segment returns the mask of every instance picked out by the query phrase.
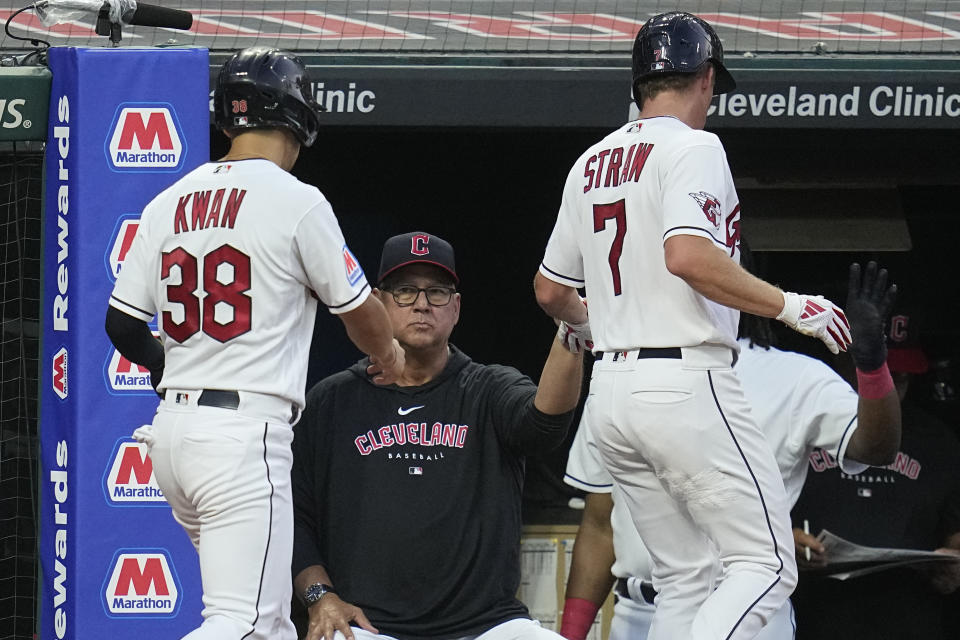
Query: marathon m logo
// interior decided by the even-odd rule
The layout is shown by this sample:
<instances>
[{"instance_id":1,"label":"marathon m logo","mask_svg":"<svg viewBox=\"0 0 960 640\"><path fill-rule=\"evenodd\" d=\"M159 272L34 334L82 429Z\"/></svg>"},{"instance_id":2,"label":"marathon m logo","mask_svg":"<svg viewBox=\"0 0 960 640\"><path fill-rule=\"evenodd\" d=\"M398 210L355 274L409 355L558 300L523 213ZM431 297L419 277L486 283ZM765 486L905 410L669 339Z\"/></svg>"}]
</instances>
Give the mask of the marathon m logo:
<instances>
[{"instance_id":1,"label":"marathon m logo","mask_svg":"<svg viewBox=\"0 0 960 640\"><path fill-rule=\"evenodd\" d=\"M132 362L121 355L118 351L114 349L107 367L107 376L110 389L115 392L145 392L153 393L149 372L146 368Z\"/></svg>"},{"instance_id":2,"label":"marathon m logo","mask_svg":"<svg viewBox=\"0 0 960 640\"><path fill-rule=\"evenodd\" d=\"M354 285L365 275L357 260L348 247L345 244L342 248L342 255L344 262L347 280L352 287Z\"/></svg>"},{"instance_id":3,"label":"marathon m logo","mask_svg":"<svg viewBox=\"0 0 960 640\"><path fill-rule=\"evenodd\" d=\"M132 395L155 395L151 380L149 369L132 362L123 356L115 349L111 349L109 357L105 364L104 371L108 391L113 394ZM154 337L159 337L158 331L152 331Z\"/></svg>"},{"instance_id":4,"label":"marathon m logo","mask_svg":"<svg viewBox=\"0 0 960 640\"><path fill-rule=\"evenodd\" d=\"M62 347L54 356L52 362L52 388L60 399L66 399L68 394L68 353L65 347Z\"/></svg>"},{"instance_id":5,"label":"marathon m logo","mask_svg":"<svg viewBox=\"0 0 960 640\"><path fill-rule=\"evenodd\" d=\"M186 142L181 134L181 129L172 105L165 103L150 104L136 103L122 103L118 107L108 138L105 143L105 150L108 160L108 166L117 171L176 171L180 169L185 155Z\"/></svg>"},{"instance_id":6,"label":"marathon m logo","mask_svg":"<svg viewBox=\"0 0 960 640\"><path fill-rule=\"evenodd\" d=\"M166 506L165 498L156 481L153 471L152 462L147 454L147 446L121 438L117 443L104 474L103 488L106 500L111 506Z\"/></svg>"},{"instance_id":7,"label":"marathon m logo","mask_svg":"<svg viewBox=\"0 0 960 640\"><path fill-rule=\"evenodd\" d=\"M118 223L111 240L109 252L106 256L107 268L111 279L115 280L119 274L126 256L130 249L139 227L139 216L135 214L128 216L124 216Z\"/></svg>"},{"instance_id":8,"label":"marathon m logo","mask_svg":"<svg viewBox=\"0 0 960 640\"><path fill-rule=\"evenodd\" d=\"M180 584L167 551L159 549L120 549L115 555L105 580L103 590L105 613L111 618L128 617L148 617L167 618L176 616L179 608Z\"/></svg>"}]
</instances>

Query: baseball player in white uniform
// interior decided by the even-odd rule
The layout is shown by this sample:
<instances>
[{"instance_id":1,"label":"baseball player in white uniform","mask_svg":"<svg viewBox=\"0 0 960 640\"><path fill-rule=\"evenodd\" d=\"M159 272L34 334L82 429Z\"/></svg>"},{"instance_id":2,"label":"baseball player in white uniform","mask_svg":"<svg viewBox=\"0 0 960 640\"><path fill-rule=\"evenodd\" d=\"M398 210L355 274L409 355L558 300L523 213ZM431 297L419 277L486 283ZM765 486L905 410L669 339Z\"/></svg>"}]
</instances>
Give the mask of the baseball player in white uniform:
<instances>
[{"instance_id":1,"label":"baseball player in white uniform","mask_svg":"<svg viewBox=\"0 0 960 640\"><path fill-rule=\"evenodd\" d=\"M723 66L720 40L709 25L688 13L671 13L653 17L639 31L634 48L634 93L641 115L589 148L575 163L568 176L558 217L535 282L537 300L547 313L578 328L589 321L576 289L585 286L590 307L589 325L598 355L584 413L601 453L650 552L654 565L653 580L660 596L651 631L651 639L751 639L786 600L796 584L789 506L773 455L752 418L732 366L736 358L738 309L781 320L798 331L820 338L835 353L850 343L849 329L841 310L824 298L784 292L739 268L739 204L723 148L716 136L702 131L713 94L730 90L735 82ZM717 590L702 564L687 551L715 544L723 567Z\"/></svg>"},{"instance_id":2,"label":"baseball player in white uniform","mask_svg":"<svg viewBox=\"0 0 960 640\"><path fill-rule=\"evenodd\" d=\"M158 195L143 211L139 228L110 299L105 328L122 355L149 368L161 401L153 424L137 430L134 437L147 444L159 486L198 551L203 588L203 624L185 637L193 640L235 638L292 640L297 636L290 618L293 523L290 479L292 427L304 405L307 359L318 299L342 319L353 342L375 360L370 371L380 383L393 383L403 370L404 358L382 304L372 296L363 272L346 245L333 211L321 192L289 174L302 146L310 146L318 135L320 106L311 98L304 63L287 52L256 47L235 53L221 68L214 99L216 122L232 141L226 157L198 167ZM157 315L160 341L153 338L147 324Z\"/></svg>"},{"instance_id":3,"label":"baseball player in white uniform","mask_svg":"<svg viewBox=\"0 0 960 640\"><path fill-rule=\"evenodd\" d=\"M806 478L808 457L817 447L831 452L843 472L856 475L871 465L888 465L897 453L900 437L900 407L885 361L883 321L892 303L895 287L885 288L886 273L869 264L861 287L858 265L853 265L846 309L858 349L850 348L862 376L864 368L888 379L889 390L876 398L868 382L860 396L835 372L819 360L771 347L772 336L767 320L744 315L741 322L740 356L735 368L755 418L775 453L791 507L796 502ZM582 422L568 457L565 482L588 492L587 505L575 545L567 592L567 603L596 613L614 584L617 596L609 640L646 640L655 610L655 590L652 585L650 559L614 482L604 467L591 431ZM756 637L765 640L792 640L796 628L789 599ZM568 640L583 640L594 616L577 618L576 612L570 621L564 616L561 633ZM799 555L812 540L801 539L803 531L794 530ZM715 558L707 554L703 559L714 564L714 573L719 573Z\"/></svg>"}]
</instances>

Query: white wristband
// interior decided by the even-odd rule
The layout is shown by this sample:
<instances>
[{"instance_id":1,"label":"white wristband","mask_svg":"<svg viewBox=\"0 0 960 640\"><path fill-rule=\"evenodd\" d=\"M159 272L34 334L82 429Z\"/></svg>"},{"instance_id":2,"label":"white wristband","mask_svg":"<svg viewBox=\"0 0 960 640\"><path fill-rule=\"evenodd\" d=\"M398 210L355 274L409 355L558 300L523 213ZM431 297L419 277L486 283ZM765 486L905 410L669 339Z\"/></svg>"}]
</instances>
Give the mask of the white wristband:
<instances>
[{"instance_id":1,"label":"white wristband","mask_svg":"<svg viewBox=\"0 0 960 640\"><path fill-rule=\"evenodd\" d=\"M781 291L784 299L784 306L780 313L776 319L783 322L789 326L794 327L798 324L802 306L801 296L796 293Z\"/></svg>"}]
</instances>

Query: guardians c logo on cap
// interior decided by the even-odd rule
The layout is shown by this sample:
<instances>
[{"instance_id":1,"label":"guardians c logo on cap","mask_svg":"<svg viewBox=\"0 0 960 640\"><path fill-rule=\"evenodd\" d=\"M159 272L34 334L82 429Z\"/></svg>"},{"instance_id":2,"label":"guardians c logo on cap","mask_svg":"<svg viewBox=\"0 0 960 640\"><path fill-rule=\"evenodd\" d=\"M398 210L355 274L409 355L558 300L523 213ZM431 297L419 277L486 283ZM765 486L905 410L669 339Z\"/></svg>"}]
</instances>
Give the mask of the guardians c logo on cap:
<instances>
[{"instance_id":1,"label":"guardians c logo on cap","mask_svg":"<svg viewBox=\"0 0 960 640\"><path fill-rule=\"evenodd\" d=\"M378 276L378 282L382 282L389 274L400 268L411 264L420 263L434 265L449 273L453 278L455 283L459 285L459 279L456 273L454 253L452 246L446 241L438 236L419 231L392 236L384 244Z\"/></svg>"}]
</instances>

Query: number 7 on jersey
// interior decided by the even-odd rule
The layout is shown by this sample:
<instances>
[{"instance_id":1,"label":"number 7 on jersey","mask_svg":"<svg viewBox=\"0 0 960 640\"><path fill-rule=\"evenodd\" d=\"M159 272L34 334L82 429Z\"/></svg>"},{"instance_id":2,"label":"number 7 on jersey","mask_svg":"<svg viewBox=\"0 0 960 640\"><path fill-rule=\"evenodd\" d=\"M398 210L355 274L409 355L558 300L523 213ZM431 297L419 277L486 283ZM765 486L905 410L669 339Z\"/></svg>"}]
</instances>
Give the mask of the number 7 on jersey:
<instances>
[{"instance_id":1,"label":"number 7 on jersey","mask_svg":"<svg viewBox=\"0 0 960 640\"><path fill-rule=\"evenodd\" d=\"M609 220L615 220L615 235L608 256L608 263L611 271L614 295L618 296L622 292L619 262L622 253L624 238L627 230L625 200L621 200L607 204L594 204L593 209L593 224L594 234L603 231L606 227Z\"/></svg>"}]
</instances>

